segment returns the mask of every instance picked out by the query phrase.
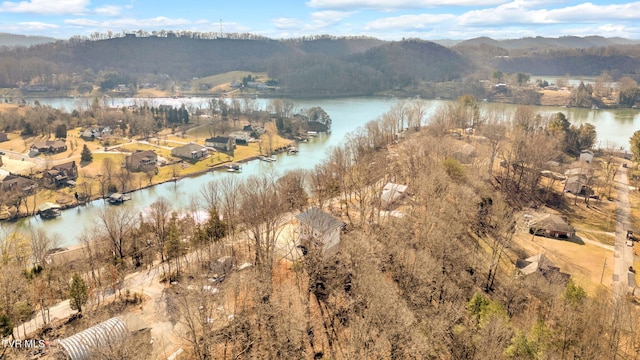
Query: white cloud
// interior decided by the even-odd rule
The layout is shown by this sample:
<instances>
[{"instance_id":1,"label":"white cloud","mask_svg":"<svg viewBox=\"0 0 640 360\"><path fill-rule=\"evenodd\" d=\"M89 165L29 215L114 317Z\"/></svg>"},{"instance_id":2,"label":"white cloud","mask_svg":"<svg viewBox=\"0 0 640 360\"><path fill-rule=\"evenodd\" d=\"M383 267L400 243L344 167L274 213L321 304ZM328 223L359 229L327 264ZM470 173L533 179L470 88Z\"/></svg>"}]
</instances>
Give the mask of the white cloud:
<instances>
[{"instance_id":1,"label":"white cloud","mask_svg":"<svg viewBox=\"0 0 640 360\"><path fill-rule=\"evenodd\" d=\"M51 24L39 22L20 22L19 25L29 30L40 30L55 29L59 28L59 26L55 24Z\"/></svg>"},{"instance_id":2,"label":"white cloud","mask_svg":"<svg viewBox=\"0 0 640 360\"><path fill-rule=\"evenodd\" d=\"M336 11L330 10L325 11L315 12L310 15L311 16L314 26L318 28L322 28L334 25L347 18L354 14L354 12Z\"/></svg>"},{"instance_id":3,"label":"white cloud","mask_svg":"<svg viewBox=\"0 0 640 360\"><path fill-rule=\"evenodd\" d=\"M271 22L274 26L275 28L280 29L298 29L304 26L304 22L302 20L295 18L275 18L277 19L272 19Z\"/></svg>"},{"instance_id":4,"label":"white cloud","mask_svg":"<svg viewBox=\"0 0 640 360\"><path fill-rule=\"evenodd\" d=\"M384 10L401 9L413 9L429 7L464 6L491 6L503 4L506 0L397 0L393 1L385 0L309 0L306 5L313 8L336 9L357 9L364 8Z\"/></svg>"},{"instance_id":5,"label":"white cloud","mask_svg":"<svg viewBox=\"0 0 640 360\"><path fill-rule=\"evenodd\" d=\"M120 15L122 11L122 7L118 6L110 5L109 5L97 8L94 10L95 14L105 16L116 16Z\"/></svg>"},{"instance_id":6,"label":"white cloud","mask_svg":"<svg viewBox=\"0 0 640 360\"><path fill-rule=\"evenodd\" d=\"M365 30L380 30L403 29L411 30L412 29L420 29L425 28L434 24L437 24L454 19L456 15L446 14L421 14L419 15L407 15L378 19L370 22L365 25Z\"/></svg>"},{"instance_id":7,"label":"white cloud","mask_svg":"<svg viewBox=\"0 0 640 360\"><path fill-rule=\"evenodd\" d=\"M600 22L608 20L640 20L640 2L624 4L598 5L591 3L585 3L569 7L554 9L531 9L531 4L523 0L517 0L510 3L499 6L495 8L470 11L460 16L457 21L457 26L494 26L498 24L556 24L565 23L569 24L580 23Z\"/></svg>"},{"instance_id":8,"label":"white cloud","mask_svg":"<svg viewBox=\"0 0 640 360\"><path fill-rule=\"evenodd\" d=\"M190 25L196 23L209 23L206 21L202 20L195 22L191 20L177 18L179 19L173 19L165 17L154 17L156 18L142 19L135 19L129 18L105 20L101 21L83 18L75 19L68 19L63 22L68 25L87 27L113 28L128 29L163 28Z\"/></svg>"},{"instance_id":9,"label":"white cloud","mask_svg":"<svg viewBox=\"0 0 640 360\"><path fill-rule=\"evenodd\" d=\"M57 0L53 1L47 0L33 0L29 1L23 1L19 2L5 1L0 4L0 12L23 13L50 14L76 14L85 12L86 6L89 4L89 0Z\"/></svg>"}]
</instances>

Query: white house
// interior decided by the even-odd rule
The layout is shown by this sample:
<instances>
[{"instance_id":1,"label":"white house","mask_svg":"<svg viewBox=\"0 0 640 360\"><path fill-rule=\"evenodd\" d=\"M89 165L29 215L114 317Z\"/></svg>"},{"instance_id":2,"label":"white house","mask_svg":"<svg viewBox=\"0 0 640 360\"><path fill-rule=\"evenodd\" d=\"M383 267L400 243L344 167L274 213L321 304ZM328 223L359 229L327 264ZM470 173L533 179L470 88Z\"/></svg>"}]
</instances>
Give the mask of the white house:
<instances>
[{"instance_id":1,"label":"white house","mask_svg":"<svg viewBox=\"0 0 640 360\"><path fill-rule=\"evenodd\" d=\"M324 255L327 256L335 254L339 250L340 234L345 223L335 218L318 208L314 207L298 215L297 218L299 221L299 234L301 246L320 246Z\"/></svg>"},{"instance_id":2,"label":"white house","mask_svg":"<svg viewBox=\"0 0 640 360\"><path fill-rule=\"evenodd\" d=\"M579 160L582 161L586 161L584 162L589 163L593 160L594 154L591 150L582 150L580 154Z\"/></svg>"}]
</instances>

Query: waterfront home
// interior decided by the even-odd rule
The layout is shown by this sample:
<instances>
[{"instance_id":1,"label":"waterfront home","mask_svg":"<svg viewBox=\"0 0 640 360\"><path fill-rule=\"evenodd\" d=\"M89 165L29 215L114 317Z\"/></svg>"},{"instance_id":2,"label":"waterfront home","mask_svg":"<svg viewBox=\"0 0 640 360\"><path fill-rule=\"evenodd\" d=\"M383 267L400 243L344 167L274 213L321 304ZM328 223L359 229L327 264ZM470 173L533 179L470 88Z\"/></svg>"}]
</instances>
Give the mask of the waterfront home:
<instances>
[{"instance_id":1,"label":"waterfront home","mask_svg":"<svg viewBox=\"0 0 640 360\"><path fill-rule=\"evenodd\" d=\"M201 145L196 144L192 142L188 144L174 148L171 151L172 156L189 159L200 159L206 157L208 153L207 148Z\"/></svg>"},{"instance_id":2,"label":"waterfront home","mask_svg":"<svg viewBox=\"0 0 640 360\"><path fill-rule=\"evenodd\" d=\"M127 166L130 170L137 171L141 171L151 167L155 167L157 164L157 154L152 150L139 150L126 157L125 161Z\"/></svg>"},{"instance_id":3,"label":"waterfront home","mask_svg":"<svg viewBox=\"0 0 640 360\"><path fill-rule=\"evenodd\" d=\"M50 169L44 172L43 179L47 185L55 185L56 187L60 187L65 185L74 184L73 180L76 180L78 176L78 172L77 167L75 161L71 161L65 163L54 166Z\"/></svg>"},{"instance_id":4,"label":"waterfront home","mask_svg":"<svg viewBox=\"0 0 640 360\"><path fill-rule=\"evenodd\" d=\"M218 137L209 138L205 140L205 146L215 148L213 149L230 152L234 150L236 146L235 138L231 136L227 137L223 136L216 136Z\"/></svg>"}]
</instances>

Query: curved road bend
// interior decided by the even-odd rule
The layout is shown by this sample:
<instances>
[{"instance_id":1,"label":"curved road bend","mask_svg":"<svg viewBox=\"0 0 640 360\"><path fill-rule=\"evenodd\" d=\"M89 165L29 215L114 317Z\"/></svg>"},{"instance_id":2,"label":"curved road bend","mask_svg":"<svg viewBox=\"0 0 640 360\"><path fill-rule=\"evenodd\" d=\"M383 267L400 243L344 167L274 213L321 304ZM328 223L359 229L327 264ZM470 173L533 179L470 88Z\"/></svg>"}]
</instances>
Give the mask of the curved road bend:
<instances>
[{"instance_id":1,"label":"curved road bend","mask_svg":"<svg viewBox=\"0 0 640 360\"><path fill-rule=\"evenodd\" d=\"M613 287L614 300L623 300L627 293L631 293L635 286L635 274L629 270L633 263L633 247L626 246L626 234L628 229L631 229L629 193L629 188L627 172L627 168L621 166L618 170L616 182L617 200L616 218L614 262Z\"/></svg>"}]
</instances>

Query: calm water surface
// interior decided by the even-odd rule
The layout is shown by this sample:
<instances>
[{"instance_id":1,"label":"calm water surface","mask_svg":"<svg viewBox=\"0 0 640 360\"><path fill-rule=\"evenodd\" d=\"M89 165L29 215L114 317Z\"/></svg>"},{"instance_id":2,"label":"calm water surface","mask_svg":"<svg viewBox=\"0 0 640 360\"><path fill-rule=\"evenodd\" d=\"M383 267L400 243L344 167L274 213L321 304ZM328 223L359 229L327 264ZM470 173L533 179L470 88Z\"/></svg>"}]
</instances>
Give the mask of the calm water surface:
<instances>
[{"instance_id":1,"label":"calm water surface","mask_svg":"<svg viewBox=\"0 0 640 360\"><path fill-rule=\"evenodd\" d=\"M391 98L362 98L294 100L296 109L320 106L330 115L333 121L331 133L319 136L308 143L299 144L299 155L278 154L276 162L270 163L255 161L243 165L243 173L229 173L222 171L215 171L193 178L186 178L174 183L167 183L132 193L132 200L120 206L131 207L138 211L143 211L160 197L166 198L178 209L187 208L194 198L198 198L201 187L213 180L225 176L246 177L251 174L275 171L280 174L293 169L311 169L325 158L326 150L343 142L346 134L387 112L399 100ZM596 126L598 137L598 144L603 147L609 143L628 148L628 141L633 132L640 129L640 113L636 110L597 110L556 107L535 107L535 111L545 115L561 112L565 113L572 124L579 124L589 122ZM64 211L61 217L51 220L44 221L36 217L23 220L19 225L23 227L30 224L43 227L47 232L58 233L63 240L64 245L76 244L78 235L97 218L97 214L106 206L111 206L102 200L98 200L87 205ZM147 100L152 105L166 104L180 106L184 103L188 106L207 108L208 98L168 98ZM44 105L49 105L69 111L83 105L76 99L44 99L38 101ZM515 111L516 106L502 104L482 103L482 111L498 110L507 113ZM113 106L128 105L145 101L138 99L110 99L108 105ZM441 100L426 100L430 114L434 112L447 101ZM264 108L269 100L255 99L257 106Z\"/></svg>"}]
</instances>

